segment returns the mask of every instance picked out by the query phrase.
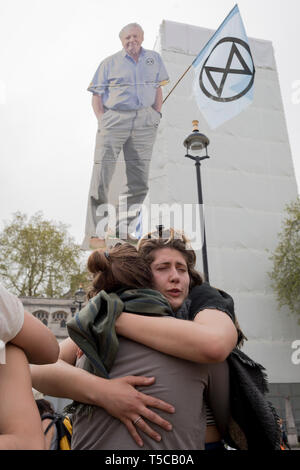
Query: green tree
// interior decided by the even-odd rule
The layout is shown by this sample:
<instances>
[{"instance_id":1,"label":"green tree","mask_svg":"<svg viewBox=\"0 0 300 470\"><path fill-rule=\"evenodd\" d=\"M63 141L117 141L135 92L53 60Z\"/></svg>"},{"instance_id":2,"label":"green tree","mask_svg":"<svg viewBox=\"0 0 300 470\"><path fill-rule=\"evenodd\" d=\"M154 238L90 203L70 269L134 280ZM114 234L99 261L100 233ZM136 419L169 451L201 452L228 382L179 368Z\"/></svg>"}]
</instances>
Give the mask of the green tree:
<instances>
[{"instance_id":1,"label":"green tree","mask_svg":"<svg viewBox=\"0 0 300 470\"><path fill-rule=\"evenodd\" d=\"M40 211L28 219L27 215L18 212L13 215L13 220L6 224L0 235L0 277L4 285L12 292L20 296L28 296L61 297L77 289L81 283L84 287L87 283L87 273L83 267L82 253L72 237L68 234L66 225L60 223L44 220Z\"/></svg>"},{"instance_id":2,"label":"green tree","mask_svg":"<svg viewBox=\"0 0 300 470\"><path fill-rule=\"evenodd\" d=\"M270 259L273 261L273 270L269 274L272 281L272 286L277 295L277 299L280 307L287 305L292 312L300 314L300 198L298 197L295 201L286 206L287 216L283 224L283 229L279 235L279 243Z\"/></svg>"}]
</instances>

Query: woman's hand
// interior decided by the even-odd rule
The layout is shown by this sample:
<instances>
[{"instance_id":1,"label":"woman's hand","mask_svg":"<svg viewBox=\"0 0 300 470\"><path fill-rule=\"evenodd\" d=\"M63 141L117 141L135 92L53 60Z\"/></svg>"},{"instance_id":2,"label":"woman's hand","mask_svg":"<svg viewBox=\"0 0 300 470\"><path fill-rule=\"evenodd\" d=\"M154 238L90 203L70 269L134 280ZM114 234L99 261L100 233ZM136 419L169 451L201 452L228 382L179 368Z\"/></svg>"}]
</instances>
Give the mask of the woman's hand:
<instances>
[{"instance_id":1,"label":"woman's hand","mask_svg":"<svg viewBox=\"0 0 300 470\"><path fill-rule=\"evenodd\" d=\"M155 381L154 377L149 378L140 376L127 376L125 377L108 380L101 394L101 405L108 413L121 421L127 428L133 439L139 446L143 446L143 442L137 431L137 428L152 438L157 441L161 441L161 436L146 423L143 418L145 418L155 424L168 431L172 430L172 425L156 413L150 410L148 407L156 408L169 413L175 413L174 407L163 401L141 392L135 389L136 386L143 386L152 385ZM134 422L142 416L135 425Z\"/></svg>"}]
</instances>

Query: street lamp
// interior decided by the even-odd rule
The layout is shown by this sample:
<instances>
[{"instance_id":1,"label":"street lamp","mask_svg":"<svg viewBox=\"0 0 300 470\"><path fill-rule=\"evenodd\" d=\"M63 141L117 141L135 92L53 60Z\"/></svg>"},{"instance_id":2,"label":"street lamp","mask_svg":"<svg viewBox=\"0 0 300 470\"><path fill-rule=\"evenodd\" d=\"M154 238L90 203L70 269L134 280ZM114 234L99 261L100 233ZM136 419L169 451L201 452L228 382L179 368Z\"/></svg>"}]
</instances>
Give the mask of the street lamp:
<instances>
[{"instance_id":1,"label":"street lamp","mask_svg":"<svg viewBox=\"0 0 300 470\"><path fill-rule=\"evenodd\" d=\"M196 173L197 177L198 197L199 208L200 222L202 230L203 235L202 246L202 255L204 276L206 281L209 282L208 265L206 239L205 226L203 206L203 202L201 180L200 168L201 164L200 162L205 159L210 158L207 153L207 146L209 145L209 141L208 137L203 134L199 132L198 125L199 121L196 120L192 121L193 126L193 130L191 134L184 140L183 144L186 148L187 152L185 156L195 161ZM202 150L205 149L206 153L204 156L193 156L189 154L189 150L193 152L194 151Z\"/></svg>"},{"instance_id":2,"label":"street lamp","mask_svg":"<svg viewBox=\"0 0 300 470\"><path fill-rule=\"evenodd\" d=\"M75 301L74 301L70 308L72 316L73 318L76 311L76 306Z\"/></svg>"},{"instance_id":3,"label":"street lamp","mask_svg":"<svg viewBox=\"0 0 300 470\"><path fill-rule=\"evenodd\" d=\"M73 301L79 305L79 311L81 310L82 306L83 303L84 305L86 298L86 293L82 287L81 284L79 288L75 293L74 296L75 297L75 301ZM72 306L71 308L71 313L72 311Z\"/></svg>"}]
</instances>

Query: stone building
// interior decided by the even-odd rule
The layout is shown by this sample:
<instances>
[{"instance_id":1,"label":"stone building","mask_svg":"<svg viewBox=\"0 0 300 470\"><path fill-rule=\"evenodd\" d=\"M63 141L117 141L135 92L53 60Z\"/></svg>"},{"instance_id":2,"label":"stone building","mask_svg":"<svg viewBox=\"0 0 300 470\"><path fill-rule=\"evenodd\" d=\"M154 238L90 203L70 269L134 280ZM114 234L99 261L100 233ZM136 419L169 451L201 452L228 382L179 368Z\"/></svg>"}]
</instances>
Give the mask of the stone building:
<instances>
[{"instance_id":1,"label":"stone building","mask_svg":"<svg viewBox=\"0 0 300 470\"><path fill-rule=\"evenodd\" d=\"M37 298L31 297L20 297L25 309L32 314L48 327L49 327L56 337L59 343L69 335L67 333L66 322L75 314L76 308L72 299ZM72 314L71 307L73 311Z\"/></svg>"}]
</instances>

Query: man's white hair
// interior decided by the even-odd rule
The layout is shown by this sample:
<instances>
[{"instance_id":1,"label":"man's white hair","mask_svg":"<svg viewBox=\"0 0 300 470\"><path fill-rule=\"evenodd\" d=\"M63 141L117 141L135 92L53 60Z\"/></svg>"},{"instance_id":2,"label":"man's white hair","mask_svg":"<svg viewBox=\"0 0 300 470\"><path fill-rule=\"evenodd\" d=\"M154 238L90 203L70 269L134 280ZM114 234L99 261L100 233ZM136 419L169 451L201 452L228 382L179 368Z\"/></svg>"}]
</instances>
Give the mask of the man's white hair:
<instances>
[{"instance_id":1,"label":"man's white hair","mask_svg":"<svg viewBox=\"0 0 300 470\"><path fill-rule=\"evenodd\" d=\"M122 28L119 34L119 38L121 39L123 34L125 33L125 31L131 28L139 28L144 36L144 32L141 26L137 23L131 23L129 24L128 24Z\"/></svg>"}]
</instances>

